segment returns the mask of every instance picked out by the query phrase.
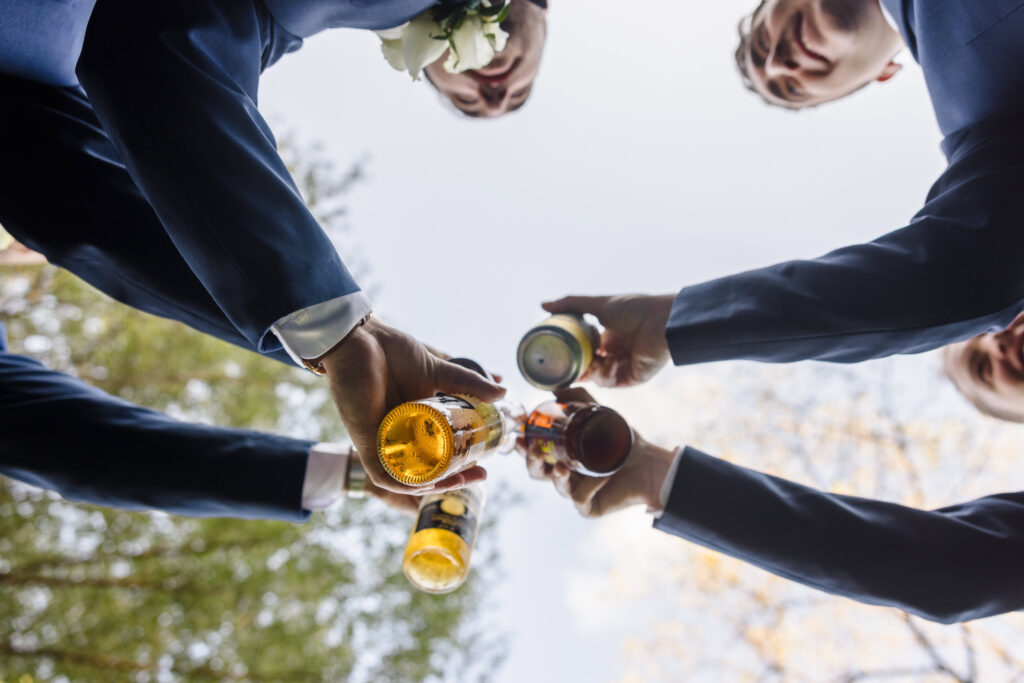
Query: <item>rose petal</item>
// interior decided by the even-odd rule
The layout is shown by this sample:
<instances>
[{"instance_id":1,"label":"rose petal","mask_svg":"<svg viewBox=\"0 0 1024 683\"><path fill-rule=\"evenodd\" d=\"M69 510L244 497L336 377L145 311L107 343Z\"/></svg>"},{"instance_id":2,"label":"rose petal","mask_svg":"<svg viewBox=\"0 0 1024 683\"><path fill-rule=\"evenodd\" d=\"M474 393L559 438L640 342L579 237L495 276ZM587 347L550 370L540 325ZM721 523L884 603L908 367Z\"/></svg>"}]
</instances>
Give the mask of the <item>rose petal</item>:
<instances>
[{"instance_id":1,"label":"rose petal","mask_svg":"<svg viewBox=\"0 0 1024 683\"><path fill-rule=\"evenodd\" d=\"M493 46L495 54L502 52L506 47L509 34L501 28L499 24L494 22L489 22L487 25L488 35L493 36Z\"/></svg>"},{"instance_id":2,"label":"rose petal","mask_svg":"<svg viewBox=\"0 0 1024 683\"><path fill-rule=\"evenodd\" d=\"M402 43L402 52L407 69L414 79L418 79L421 70L441 57L448 46L445 41L436 39L433 36L438 34L439 30L430 13L425 11L413 19L403 32Z\"/></svg>"},{"instance_id":3,"label":"rose petal","mask_svg":"<svg viewBox=\"0 0 1024 683\"><path fill-rule=\"evenodd\" d=\"M485 33L485 22L477 15L469 15L451 38L452 49L445 63L445 69L451 73L458 73L468 70L482 68L491 62L495 54L495 50Z\"/></svg>"},{"instance_id":4,"label":"rose petal","mask_svg":"<svg viewBox=\"0 0 1024 683\"><path fill-rule=\"evenodd\" d=\"M402 33L408 25L409 22L405 22L399 26L393 28L376 31L374 32L383 40L397 40L401 39Z\"/></svg>"},{"instance_id":5,"label":"rose petal","mask_svg":"<svg viewBox=\"0 0 1024 683\"><path fill-rule=\"evenodd\" d=\"M404 71L406 67L402 51L402 42L399 38L395 40L382 40L381 46L383 55L390 65L395 69L399 71Z\"/></svg>"}]
</instances>

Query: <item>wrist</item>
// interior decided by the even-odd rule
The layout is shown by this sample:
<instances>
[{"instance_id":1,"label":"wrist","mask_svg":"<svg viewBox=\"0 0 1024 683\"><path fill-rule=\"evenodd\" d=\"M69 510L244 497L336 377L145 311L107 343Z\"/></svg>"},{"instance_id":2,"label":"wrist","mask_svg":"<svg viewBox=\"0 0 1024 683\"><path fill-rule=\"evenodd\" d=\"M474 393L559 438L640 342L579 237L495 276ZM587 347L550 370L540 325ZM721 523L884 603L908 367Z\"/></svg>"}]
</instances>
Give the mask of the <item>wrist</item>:
<instances>
[{"instance_id":1,"label":"wrist","mask_svg":"<svg viewBox=\"0 0 1024 683\"><path fill-rule=\"evenodd\" d=\"M373 309L364 292L356 291L294 311L276 320L270 328L290 357L299 365L320 374L322 370L313 360L323 355L348 334Z\"/></svg>"},{"instance_id":2,"label":"wrist","mask_svg":"<svg viewBox=\"0 0 1024 683\"><path fill-rule=\"evenodd\" d=\"M369 333L371 328L377 324L369 313L361 319L356 324L347 334L325 353L318 357L304 362L309 368L318 374L330 374L333 360L339 357L340 352L349 344L360 337Z\"/></svg>"},{"instance_id":3,"label":"wrist","mask_svg":"<svg viewBox=\"0 0 1024 683\"><path fill-rule=\"evenodd\" d=\"M647 315L647 324L645 331L649 337L649 341L657 350L655 355L661 358L667 359L671 356L666 331L676 296L675 294L653 296Z\"/></svg>"},{"instance_id":4,"label":"wrist","mask_svg":"<svg viewBox=\"0 0 1024 683\"><path fill-rule=\"evenodd\" d=\"M644 502L650 511L661 511L664 507L662 493L666 486L668 478L676 459L676 451L672 449L666 449L646 441L638 437L638 450L633 456L643 460L648 473L646 480L646 486L643 492Z\"/></svg>"}]
</instances>

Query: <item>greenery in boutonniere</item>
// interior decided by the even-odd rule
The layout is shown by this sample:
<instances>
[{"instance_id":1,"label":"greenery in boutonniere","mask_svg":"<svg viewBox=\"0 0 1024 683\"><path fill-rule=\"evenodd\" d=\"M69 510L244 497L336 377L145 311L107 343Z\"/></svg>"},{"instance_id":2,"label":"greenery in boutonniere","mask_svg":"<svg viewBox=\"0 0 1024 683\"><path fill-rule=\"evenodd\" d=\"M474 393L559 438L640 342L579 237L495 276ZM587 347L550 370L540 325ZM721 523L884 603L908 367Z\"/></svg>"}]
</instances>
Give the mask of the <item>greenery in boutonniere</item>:
<instances>
[{"instance_id":1,"label":"greenery in boutonniere","mask_svg":"<svg viewBox=\"0 0 1024 683\"><path fill-rule=\"evenodd\" d=\"M401 26L377 32L381 39L383 55L395 70L408 71L415 81L424 67L440 58L448 49L448 55L443 68L452 73L485 67L506 45L508 35L499 25L508 15L511 0L441 0L436 4Z\"/></svg>"}]
</instances>

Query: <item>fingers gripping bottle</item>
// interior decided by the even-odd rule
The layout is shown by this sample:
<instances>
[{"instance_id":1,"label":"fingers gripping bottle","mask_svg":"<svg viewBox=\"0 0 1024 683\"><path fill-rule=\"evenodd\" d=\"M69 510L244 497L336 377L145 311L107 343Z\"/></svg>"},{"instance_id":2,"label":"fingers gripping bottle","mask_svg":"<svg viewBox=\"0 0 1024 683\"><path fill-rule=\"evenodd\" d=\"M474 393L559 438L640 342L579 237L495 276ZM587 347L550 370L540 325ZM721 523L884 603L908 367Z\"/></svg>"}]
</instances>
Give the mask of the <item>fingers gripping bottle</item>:
<instances>
[{"instance_id":1,"label":"fingers gripping bottle","mask_svg":"<svg viewBox=\"0 0 1024 683\"><path fill-rule=\"evenodd\" d=\"M470 566L470 559L486 498L485 490L481 482L461 489L422 496L418 514L403 557L403 571L409 581L420 590L432 593L446 593L457 589L467 578Z\"/></svg>"},{"instance_id":2,"label":"fingers gripping bottle","mask_svg":"<svg viewBox=\"0 0 1024 683\"><path fill-rule=\"evenodd\" d=\"M556 314L548 318L527 332L519 343L517 354L517 362L521 373L528 382L542 390L554 390L567 387L577 381L589 367L593 360L595 351L600 347L600 333L579 314Z\"/></svg>"},{"instance_id":3,"label":"fingers gripping bottle","mask_svg":"<svg viewBox=\"0 0 1024 683\"><path fill-rule=\"evenodd\" d=\"M527 418L523 431L528 452L539 452L549 464L563 463L575 472L592 477L610 476L620 469L630 454L634 442L632 430L624 418L611 408L591 403L550 401L537 406Z\"/></svg>"},{"instance_id":4,"label":"fingers gripping bottle","mask_svg":"<svg viewBox=\"0 0 1024 683\"><path fill-rule=\"evenodd\" d=\"M425 486L471 466L479 459L495 452L509 452L514 448L518 430L526 416L522 406L512 401L502 400L490 404L467 395L439 395L434 397L403 403L386 415L378 430L377 449L380 462L387 473L397 481L412 486ZM456 359L452 361L468 367L480 367L471 361Z\"/></svg>"}]
</instances>

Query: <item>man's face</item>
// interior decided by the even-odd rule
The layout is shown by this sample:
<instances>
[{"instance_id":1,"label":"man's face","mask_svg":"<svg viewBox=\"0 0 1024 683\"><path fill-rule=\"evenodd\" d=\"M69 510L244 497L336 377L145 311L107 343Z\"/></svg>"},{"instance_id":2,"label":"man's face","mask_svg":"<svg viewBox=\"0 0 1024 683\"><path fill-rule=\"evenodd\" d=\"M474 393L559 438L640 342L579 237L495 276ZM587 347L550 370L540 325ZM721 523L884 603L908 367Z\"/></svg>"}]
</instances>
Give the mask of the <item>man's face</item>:
<instances>
[{"instance_id":1,"label":"man's face","mask_svg":"<svg viewBox=\"0 0 1024 683\"><path fill-rule=\"evenodd\" d=\"M958 388L975 404L992 408L993 412L1018 416L1024 421L1024 313L1021 313L1002 333L984 334L950 346L947 352L946 362L948 370Z\"/></svg>"},{"instance_id":2,"label":"man's face","mask_svg":"<svg viewBox=\"0 0 1024 683\"><path fill-rule=\"evenodd\" d=\"M443 67L447 53L425 69L430 82L462 112L472 117L495 117L519 109L529 96L540 65L546 34L545 11L528 0L512 0L508 17L501 27L509 34L505 48L486 67L457 74L448 73Z\"/></svg>"},{"instance_id":3,"label":"man's face","mask_svg":"<svg viewBox=\"0 0 1024 683\"><path fill-rule=\"evenodd\" d=\"M888 80L900 67L891 60L902 44L900 36L886 22L877 0L766 0L752 15L749 32L737 55L755 90L771 103L791 108L799 108L818 104L842 97L872 80Z\"/></svg>"}]
</instances>

